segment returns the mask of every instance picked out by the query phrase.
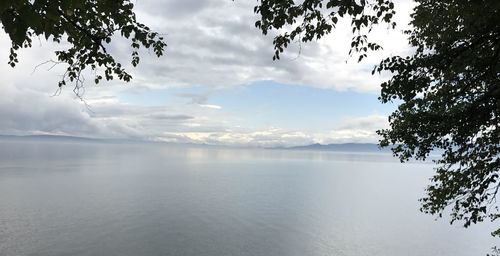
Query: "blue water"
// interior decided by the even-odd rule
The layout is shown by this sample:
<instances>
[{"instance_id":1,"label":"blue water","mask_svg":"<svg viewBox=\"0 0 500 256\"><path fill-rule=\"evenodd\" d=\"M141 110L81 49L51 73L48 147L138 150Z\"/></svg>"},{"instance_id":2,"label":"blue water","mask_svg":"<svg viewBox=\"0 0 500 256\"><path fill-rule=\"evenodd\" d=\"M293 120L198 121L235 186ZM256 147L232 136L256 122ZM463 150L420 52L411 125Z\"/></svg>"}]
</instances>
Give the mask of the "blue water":
<instances>
[{"instance_id":1,"label":"blue water","mask_svg":"<svg viewBox=\"0 0 500 256\"><path fill-rule=\"evenodd\" d=\"M0 256L43 255L203 255L212 256L235 255L301 255L369 256L430 255L485 255L496 242L489 234L495 227L489 223L465 229L457 225L450 226L447 221L420 213L418 200L433 172L431 164L417 163L401 164L387 154L361 154L191 147L184 146L24 141L0 141Z\"/></svg>"}]
</instances>

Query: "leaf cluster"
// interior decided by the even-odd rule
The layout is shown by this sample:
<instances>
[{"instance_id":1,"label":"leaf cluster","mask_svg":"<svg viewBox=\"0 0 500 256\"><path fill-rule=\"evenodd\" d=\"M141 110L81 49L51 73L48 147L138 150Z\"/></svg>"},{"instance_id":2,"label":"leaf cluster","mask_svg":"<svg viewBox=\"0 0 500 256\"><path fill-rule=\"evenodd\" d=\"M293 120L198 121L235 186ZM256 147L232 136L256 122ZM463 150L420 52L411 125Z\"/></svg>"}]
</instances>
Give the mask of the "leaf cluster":
<instances>
[{"instance_id":1,"label":"leaf cluster","mask_svg":"<svg viewBox=\"0 0 500 256\"><path fill-rule=\"evenodd\" d=\"M158 57L163 55L166 44L162 36L136 20L132 2L128 0L1 0L0 5L0 21L4 30L10 37L12 44L10 51L9 64L13 67L19 62L17 52L21 48L31 47L34 37L43 37L47 40L51 40L57 43L66 42L71 46L65 50L56 51L57 63L68 63L67 69L59 83L60 88L68 82L76 82L77 87L81 86L82 81L81 72L88 68L95 71L99 66L104 69L103 74L95 74L95 83L99 83L102 79L111 80L116 77L121 80L128 81L132 78L107 50L107 46L111 43L113 37L116 33L130 40L132 49L131 58L131 65L136 66L140 60L138 50L142 47L151 48Z\"/></svg>"},{"instance_id":2,"label":"leaf cluster","mask_svg":"<svg viewBox=\"0 0 500 256\"><path fill-rule=\"evenodd\" d=\"M254 7L254 12L260 15L260 20L255 22L255 26L265 35L274 30L278 31L278 35L275 36L273 42L275 52L274 53L273 60L279 59L281 54L290 44L296 40L300 43L319 39L328 34L335 28L340 19L345 18L350 18L352 31L353 35L351 45L351 53L356 52L360 54L358 60L361 61L369 50L376 50L381 49L381 46L368 40L367 34L371 31L373 25L381 23L386 23L393 27L396 25L392 20L395 13L393 1L387 0L377 0L373 1L365 0L305 0L301 3L297 3L292 0L259 0L258 5Z\"/></svg>"}]
</instances>

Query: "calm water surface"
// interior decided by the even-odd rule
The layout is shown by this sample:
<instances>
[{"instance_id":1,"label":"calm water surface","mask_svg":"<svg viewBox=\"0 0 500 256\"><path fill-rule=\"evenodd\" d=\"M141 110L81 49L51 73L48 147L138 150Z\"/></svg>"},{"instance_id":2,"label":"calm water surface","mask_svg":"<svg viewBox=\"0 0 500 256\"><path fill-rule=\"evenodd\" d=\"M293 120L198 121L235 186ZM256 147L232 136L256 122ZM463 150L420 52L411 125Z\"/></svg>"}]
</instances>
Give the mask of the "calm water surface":
<instances>
[{"instance_id":1,"label":"calm water surface","mask_svg":"<svg viewBox=\"0 0 500 256\"><path fill-rule=\"evenodd\" d=\"M488 235L494 229L490 223L465 229L420 213L418 201L432 173L432 165L416 163L402 165L386 154L349 154L345 153L203 148L180 146L11 141L0 141L0 256L38 255L42 256L73 255L200 255L214 256L235 255L337 256L462 255L485 255L497 241Z\"/></svg>"}]
</instances>

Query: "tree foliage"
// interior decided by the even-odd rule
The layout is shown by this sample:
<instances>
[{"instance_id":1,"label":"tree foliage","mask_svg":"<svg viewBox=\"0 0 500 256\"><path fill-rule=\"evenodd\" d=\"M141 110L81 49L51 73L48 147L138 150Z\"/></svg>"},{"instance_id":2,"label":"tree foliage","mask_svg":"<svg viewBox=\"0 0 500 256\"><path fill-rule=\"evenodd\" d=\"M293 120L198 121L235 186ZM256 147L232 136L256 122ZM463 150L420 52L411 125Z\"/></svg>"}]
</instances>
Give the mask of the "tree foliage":
<instances>
[{"instance_id":1,"label":"tree foliage","mask_svg":"<svg viewBox=\"0 0 500 256\"><path fill-rule=\"evenodd\" d=\"M320 0L306 0L301 3L297 4L292 0L261 0L258 5L254 8L254 12L260 15L261 19L255 22L255 26L261 30L264 35L273 30L281 31L286 30L275 37L273 42L275 50L273 60L279 59L280 55L289 44L295 41L302 42L307 42L319 39L333 30L341 18L348 17L351 19L351 25L353 34L350 53L355 52L359 53L359 62L365 57L368 51L381 49L381 46L368 40L368 34L374 25L381 23L386 23L393 27L396 25L391 19L395 13L394 9L394 5L393 1L378 0L374 3L364 0L357 1L353 0L343 0L345 1L333 0L326 1Z\"/></svg>"},{"instance_id":2,"label":"tree foliage","mask_svg":"<svg viewBox=\"0 0 500 256\"><path fill-rule=\"evenodd\" d=\"M1 0L0 5L0 19L3 28L10 38L12 43L9 59L9 64L13 67L19 62L17 52L21 48L31 47L34 38L41 37L58 43L65 42L69 45L68 49L55 52L58 62L67 63L68 67L59 84L60 88L69 81L76 82L77 90L82 84L81 72L88 68L95 71L99 67L104 69L104 73L95 73L95 82L97 83L104 78L109 81L115 77L124 81L130 81L131 77L106 49L116 32L131 41L131 65L136 66L140 61L138 50L142 47L151 48L158 57L163 54L166 44L160 35L141 23L137 22L133 9L133 5L130 0Z\"/></svg>"},{"instance_id":3,"label":"tree foliage","mask_svg":"<svg viewBox=\"0 0 500 256\"><path fill-rule=\"evenodd\" d=\"M428 195L421 200L423 204L422 211L433 214L440 214L450 204L452 221L463 220L465 226L481 221L486 217L498 218L497 211L489 211L489 205L493 204L500 185L499 175L500 157L500 2L493 0L471 1L440 1L420 0L412 16L413 31L408 31L410 44L416 48L415 54L408 57L395 57L384 60L376 70L381 71L388 71L394 74L390 80L382 84L382 102L388 102L396 98L404 101L389 118L391 129L380 131L382 138L381 145L397 144L393 152L403 160L410 158L424 159L435 148L443 150L442 157L438 162L437 173L432 179L433 183L427 189Z\"/></svg>"},{"instance_id":4,"label":"tree foliage","mask_svg":"<svg viewBox=\"0 0 500 256\"><path fill-rule=\"evenodd\" d=\"M407 31L409 44L416 48L412 56L395 56L383 60L372 72L391 72L392 77L381 85L382 89L380 100L384 103L395 101L402 102L394 113L389 116L390 128L378 132L381 136L380 146L393 146L393 153L403 162L412 158L426 159L433 150L439 149L443 156L437 161L436 173L427 189L427 196L421 199L423 212L441 215L447 207L451 206L451 222L459 220L466 226L488 218L495 219L499 218L495 197L500 187L499 173L500 169L500 73L499 55L500 51L500 0L445 1L417 0L411 18L412 31ZM319 38L332 31L339 18L346 15L350 18L354 35L351 50L366 54L367 49L373 49L366 41L358 39L362 29L383 22L391 23L394 7L391 1L319 0L305 0L300 5L291 0L274 1L270 0L261 0L255 10L262 18L255 24L265 34L274 29L280 33L274 38L275 58L296 38L304 42ZM286 31L286 26L291 27L291 32Z\"/></svg>"}]
</instances>

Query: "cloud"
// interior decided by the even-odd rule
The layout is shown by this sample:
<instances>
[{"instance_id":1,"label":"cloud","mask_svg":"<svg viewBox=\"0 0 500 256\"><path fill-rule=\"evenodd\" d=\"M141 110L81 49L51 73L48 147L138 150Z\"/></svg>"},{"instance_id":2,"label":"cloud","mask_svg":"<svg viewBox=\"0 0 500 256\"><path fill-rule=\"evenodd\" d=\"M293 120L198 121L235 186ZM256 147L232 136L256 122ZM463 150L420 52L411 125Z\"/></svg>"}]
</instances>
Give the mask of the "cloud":
<instances>
[{"instance_id":1,"label":"cloud","mask_svg":"<svg viewBox=\"0 0 500 256\"><path fill-rule=\"evenodd\" d=\"M189 104L205 104L207 103L210 92L206 92L202 93L180 93L176 95L179 97L186 98L190 99Z\"/></svg>"},{"instance_id":2,"label":"cloud","mask_svg":"<svg viewBox=\"0 0 500 256\"><path fill-rule=\"evenodd\" d=\"M167 120L182 121L194 119L194 117L193 116L185 115L170 115L162 113L159 113L155 114L151 114L147 116L147 118L154 119L163 120Z\"/></svg>"},{"instance_id":3,"label":"cloud","mask_svg":"<svg viewBox=\"0 0 500 256\"><path fill-rule=\"evenodd\" d=\"M384 57L396 54L405 54L412 50L407 45L405 36L401 32L409 21L408 15L413 5L412 1L398 1L396 20L400 26L395 30L390 30L384 25L375 28L371 38L385 47L385 51L372 53L366 61L359 63L348 56L351 37L349 20L341 20L333 33L320 40L301 45L293 43L285 52L280 61L272 61L273 50L272 35L264 36L252 25L259 18L253 12L254 2L240 1L210 0L195 4L191 1L164 1L138 5L139 19L149 24L155 29L165 33L169 45L166 57L160 61L150 58L141 58L141 66L134 73L138 83L155 88L159 86L179 86L208 85L215 88L240 85L262 80L271 80L282 83L295 84L340 90L352 90L364 92L375 92L379 90L379 85L386 77L371 74L372 68ZM178 10L180 15L167 15L174 10ZM160 10L168 10L165 15L159 15Z\"/></svg>"},{"instance_id":4,"label":"cloud","mask_svg":"<svg viewBox=\"0 0 500 256\"><path fill-rule=\"evenodd\" d=\"M375 130L387 127L387 118L382 115L375 115L340 119L334 129L312 132L308 130L292 130L286 127L272 127L268 128L254 127L242 127L240 117L217 111L209 111L213 109L221 109L216 105L206 105L200 109L196 104L186 105L182 103L180 108L173 106L144 106L122 103L115 97L101 97L90 99L92 111L88 110L85 104L72 98L70 92L55 97L24 87L19 87L8 85L3 88L5 94L10 97L0 97L0 134L49 134L68 135L101 138L127 138L184 143L199 143L220 145L266 147L305 145L315 143L374 142L378 140ZM202 111L205 107L208 111Z\"/></svg>"},{"instance_id":5,"label":"cloud","mask_svg":"<svg viewBox=\"0 0 500 256\"><path fill-rule=\"evenodd\" d=\"M220 145L241 146L269 147L306 145L315 143L328 144L335 143L364 142L377 143L379 138L375 131L379 129L383 129L388 126L387 117L380 115L372 115L364 117L356 117L344 119L339 126L330 131L316 132L299 131L273 127L265 129L255 130L247 130L239 128L232 130L204 132L189 132L165 133L159 136L157 140L164 141L168 141L198 143Z\"/></svg>"},{"instance_id":6,"label":"cloud","mask_svg":"<svg viewBox=\"0 0 500 256\"><path fill-rule=\"evenodd\" d=\"M302 45L292 44L280 61L272 61L273 49L271 36L263 36L253 25L258 18L253 12L254 1L203 0L169 1L152 0L136 2L138 19L157 31L164 34L168 44L166 55L159 59L147 51L142 52L140 65L135 69L130 66L130 46L126 41L116 37L109 46L109 51L133 74L134 80L126 85L119 81L105 82L95 87L91 82L87 83L84 98L90 109L73 95L70 86L65 87L61 96L51 97L66 66L58 65L49 70L50 65L36 66L44 61L55 59L54 50L67 49L67 45L35 40L31 49L22 49L19 53L20 64L11 69L7 64L10 43L7 35L0 31L0 64L2 95L0 99L0 134L58 134L102 138L137 138L141 139L233 145L271 146L358 141L377 141L375 130L386 126L385 115L347 118L339 121L336 127L325 126L308 129L295 129L270 122L247 124L250 117L267 113L248 113L244 116L235 114L234 109L210 100L215 91L247 86L256 82L266 80L286 84L325 88L330 90L375 93L384 77L370 75L371 68L383 57L393 54L403 54L411 51L400 31L408 21L408 14L413 4L409 1L398 1L398 24L402 25L398 30L390 31L383 27L376 28L372 35L374 40L381 43L385 48L384 52L374 53L365 61L359 64L348 56L350 37L349 23L341 22L335 32L321 40ZM133 97L155 92L167 88L192 88L171 95L171 100L161 99L158 104L145 104L128 101L121 96L126 93ZM92 77L92 73L85 73L86 78Z\"/></svg>"},{"instance_id":7,"label":"cloud","mask_svg":"<svg viewBox=\"0 0 500 256\"><path fill-rule=\"evenodd\" d=\"M199 104L200 107L214 109L221 109L222 107L217 105L207 104Z\"/></svg>"},{"instance_id":8,"label":"cloud","mask_svg":"<svg viewBox=\"0 0 500 256\"><path fill-rule=\"evenodd\" d=\"M388 127L388 121L387 117L382 115L381 115L376 114L364 117L347 118L343 120L340 121L340 125L336 128L339 130L350 130L357 129L374 130L386 128Z\"/></svg>"},{"instance_id":9,"label":"cloud","mask_svg":"<svg viewBox=\"0 0 500 256\"><path fill-rule=\"evenodd\" d=\"M259 18L253 12L254 2L218 0L187 1L167 0L138 1L135 8L139 20L147 24L153 29L164 34L168 44L166 56L158 59L148 52L143 50L139 67L135 69L129 65L131 48L127 42L117 36L107 49L124 64L133 75L132 87L161 88L177 86L192 86L203 85L215 88L243 85L262 80L272 80L280 83L365 92L378 92L380 82L386 78L377 75L372 76L370 71L383 57L395 54L403 54L411 51L401 30L408 27L409 13L414 4L410 1L398 1L396 20L399 26L396 30L389 30L383 25L377 26L371 34L371 38L385 47L384 51L371 53L366 61L359 63L348 56L351 37L349 20L340 20L335 31L321 40L301 45L293 44L286 50L280 61L272 61L273 52L272 35L264 36L254 26L254 21ZM21 61L32 63L31 67L53 57L53 50L67 47L63 45L55 45L41 41L44 50L28 51L30 56L20 56ZM1 40L0 47L5 57L9 45L7 40ZM52 75L61 74L61 69L57 69ZM40 48L35 42L35 48Z\"/></svg>"},{"instance_id":10,"label":"cloud","mask_svg":"<svg viewBox=\"0 0 500 256\"><path fill-rule=\"evenodd\" d=\"M117 130L105 128L109 125L104 122L99 122L93 119L86 110L84 105L74 101L68 97L52 97L32 90L3 85L2 87L3 91L9 97L0 97L0 116L2 121L0 123L0 132L3 134L35 134L44 133L66 135L82 135L114 137ZM114 128L126 129L118 124L113 124Z\"/></svg>"}]
</instances>

